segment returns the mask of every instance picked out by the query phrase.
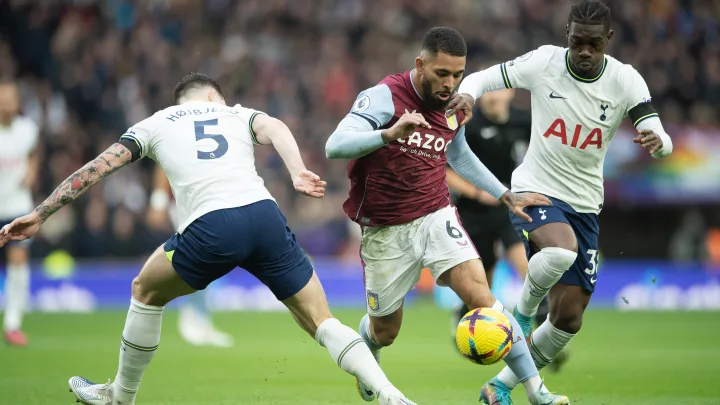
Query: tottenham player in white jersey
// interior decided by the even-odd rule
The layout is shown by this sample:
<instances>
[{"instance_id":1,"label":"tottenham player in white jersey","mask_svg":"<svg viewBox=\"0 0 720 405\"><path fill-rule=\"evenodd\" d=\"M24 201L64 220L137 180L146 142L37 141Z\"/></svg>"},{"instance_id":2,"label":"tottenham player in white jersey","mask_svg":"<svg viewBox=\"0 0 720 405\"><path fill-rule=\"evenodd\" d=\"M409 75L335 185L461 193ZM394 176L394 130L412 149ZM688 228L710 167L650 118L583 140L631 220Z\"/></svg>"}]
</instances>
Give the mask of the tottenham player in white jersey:
<instances>
[{"instance_id":1,"label":"tottenham player in white jersey","mask_svg":"<svg viewBox=\"0 0 720 405\"><path fill-rule=\"evenodd\" d=\"M543 46L512 61L469 75L461 85L452 103L454 109L470 112L476 98L485 92L503 88L522 88L532 91L532 132L530 145L523 162L512 174L512 192L538 192L549 196L554 206L527 208L533 223L513 219L516 228L523 234L527 252L531 256L523 291L514 313L526 336L530 334L532 319L541 300L549 291L550 309L549 319L536 329L528 341L538 368L546 366L571 340L580 329L584 310L588 304L598 278L597 265L599 225L598 218L603 202L603 163L607 148L624 117L629 116L639 134L634 140L656 158L664 158L672 152L672 143L651 103L651 98L645 81L635 69L604 53L612 37L610 9L600 1L583 0L572 7L566 30L568 48ZM482 388L494 397L495 404L509 404L509 393L518 383L512 372L507 368Z\"/></svg>"},{"instance_id":2,"label":"tottenham player in white jersey","mask_svg":"<svg viewBox=\"0 0 720 405\"><path fill-rule=\"evenodd\" d=\"M234 343L233 336L216 328L213 321L210 309L207 304L207 289L198 291L181 300L179 307L178 326L178 331L181 337L191 345L202 346L211 346L225 348L232 347ZM175 201L171 199L172 193L168 179L160 166L156 166L154 171L153 188L151 195L149 208L147 214L149 224L154 227L164 228L169 219L176 229L178 225L177 211Z\"/></svg>"},{"instance_id":3,"label":"tottenham player in white jersey","mask_svg":"<svg viewBox=\"0 0 720 405\"><path fill-rule=\"evenodd\" d=\"M31 119L19 115L20 107L19 91L16 84L9 83L0 83L0 227L8 224L16 217L31 210L33 205L31 187L35 180L37 169L36 147L38 139L38 128ZM27 338L21 329L23 316L28 303L30 290L30 271L28 263L28 241L12 243L3 250L7 260L6 275L4 286L5 304L3 326L5 339L10 345L23 346L27 344Z\"/></svg>"},{"instance_id":4,"label":"tottenham player in white jersey","mask_svg":"<svg viewBox=\"0 0 720 405\"><path fill-rule=\"evenodd\" d=\"M308 259L287 227L285 218L255 170L253 149L255 145L272 144L287 166L296 190L302 194L318 198L323 197L326 183L306 169L293 136L283 123L260 112L237 105L229 107L218 84L204 74L192 73L183 78L175 88L174 97L176 104L135 125L103 153L70 176L41 204L29 214L15 220L0 231L0 246L11 240L23 240L33 236L48 217L62 207L72 202L100 180L133 161L146 156L156 161L165 171L177 200L179 224L177 233L153 253L132 283L132 298L121 340L119 368L115 380L104 384L95 384L81 377L72 377L69 382L70 389L81 403L92 405L133 405L142 376L159 346L162 315L165 305L176 297L193 293L238 267L242 267L260 279L288 308L299 325L329 351L333 359L342 369L369 384L377 394L381 404L412 404L388 380L359 334L332 317L321 285Z\"/></svg>"}]
</instances>

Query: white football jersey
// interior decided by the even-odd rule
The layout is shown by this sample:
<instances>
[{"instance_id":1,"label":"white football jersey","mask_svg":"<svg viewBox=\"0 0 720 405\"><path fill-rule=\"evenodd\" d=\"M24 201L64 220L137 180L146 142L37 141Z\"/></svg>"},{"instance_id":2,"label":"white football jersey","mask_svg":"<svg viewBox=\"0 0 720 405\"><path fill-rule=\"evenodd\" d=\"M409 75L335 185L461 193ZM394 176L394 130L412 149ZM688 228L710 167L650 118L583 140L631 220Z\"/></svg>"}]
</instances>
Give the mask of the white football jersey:
<instances>
[{"instance_id":1,"label":"white football jersey","mask_svg":"<svg viewBox=\"0 0 720 405\"><path fill-rule=\"evenodd\" d=\"M9 126L5 127L0 126L0 220L13 219L18 216L26 214L33 209L33 201L30 189L21 185L27 173L30 154L35 150L38 140L38 128L32 120L26 117L17 116Z\"/></svg>"},{"instance_id":2,"label":"white football jersey","mask_svg":"<svg viewBox=\"0 0 720 405\"><path fill-rule=\"evenodd\" d=\"M641 104L650 102L649 90L644 80L634 68L606 55L603 67L599 75L592 79L584 79L573 73L570 67L568 49L554 46L544 46L501 65L499 69L506 87L521 88L531 91L532 125L531 140L522 164L512 173L512 192L527 191L542 193L567 202L578 212L599 213L603 202L603 163L609 144L629 110ZM644 119L658 114L652 113L638 119L636 123Z\"/></svg>"},{"instance_id":3,"label":"white football jersey","mask_svg":"<svg viewBox=\"0 0 720 405\"><path fill-rule=\"evenodd\" d=\"M232 106L208 102L193 102L167 108L131 127L122 137L136 142L140 148L142 157L147 156L156 161L168 177L176 202L180 234L194 220L211 211L248 205L261 200L274 200L255 169L254 146L257 142L252 126L254 118L261 112L238 105Z\"/></svg>"}]
</instances>

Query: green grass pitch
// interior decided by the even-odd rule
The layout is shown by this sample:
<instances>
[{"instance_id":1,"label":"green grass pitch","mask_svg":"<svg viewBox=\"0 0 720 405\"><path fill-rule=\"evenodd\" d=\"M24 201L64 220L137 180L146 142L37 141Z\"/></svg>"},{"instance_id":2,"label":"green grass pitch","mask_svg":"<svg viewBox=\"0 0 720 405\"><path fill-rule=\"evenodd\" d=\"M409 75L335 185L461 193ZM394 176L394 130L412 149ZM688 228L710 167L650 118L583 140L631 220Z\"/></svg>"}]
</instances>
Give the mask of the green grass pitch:
<instances>
[{"instance_id":1,"label":"green grass pitch","mask_svg":"<svg viewBox=\"0 0 720 405\"><path fill-rule=\"evenodd\" d=\"M163 335L159 351L145 375L137 401L138 405L198 405L215 404L299 405L362 404L351 378L338 369L325 351L295 325L287 313L228 313L217 315L217 324L236 335L236 346L231 349L197 348L184 344L176 333L176 313L169 311L165 316ZM633 313L595 310L588 312L583 330L571 346L571 360L561 374L541 373L551 390L567 394L575 405L720 404L720 312ZM20 349L0 345L0 404L26 405L73 404L75 398L67 391L67 378L77 374L101 383L115 375L118 357L119 340L125 313L111 312L91 314L31 314L25 319L31 346ZM410 398L422 405L476 404L480 386L500 369L501 365L477 366L459 357L450 339L448 314L429 305L421 304L407 309L401 334L395 344L383 352L383 366L392 381ZM336 317L355 328L362 314L358 311L336 311ZM514 395L515 404L527 403L521 387Z\"/></svg>"}]
</instances>

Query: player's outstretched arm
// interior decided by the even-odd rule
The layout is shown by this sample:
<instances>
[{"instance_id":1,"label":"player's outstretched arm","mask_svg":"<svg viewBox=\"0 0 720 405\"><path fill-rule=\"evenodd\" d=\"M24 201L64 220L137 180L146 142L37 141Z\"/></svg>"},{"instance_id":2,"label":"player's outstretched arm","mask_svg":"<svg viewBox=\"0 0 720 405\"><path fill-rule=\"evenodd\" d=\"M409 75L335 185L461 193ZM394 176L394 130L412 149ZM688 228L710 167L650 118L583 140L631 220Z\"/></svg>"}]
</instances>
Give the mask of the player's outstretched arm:
<instances>
[{"instance_id":1,"label":"player's outstretched arm","mask_svg":"<svg viewBox=\"0 0 720 405\"><path fill-rule=\"evenodd\" d=\"M360 119L353 115L346 116L341 122L336 130L329 138L326 144L326 156L330 159L355 159L366 155L382 147L388 143L409 136L418 127L431 128L423 116L415 111L411 112L407 110L392 127L386 129L374 130L369 126L368 122Z\"/></svg>"},{"instance_id":2,"label":"player's outstretched arm","mask_svg":"<svg viewBox=\"0 0 720 405\"><path fill-rule=\"evenodd\" d=\"M486 191L496 199L500 199L503 194L508 190L497 178L477 157L469 147L466 141L464 128L461 128L455 138L446 151L447 161L451 168L459 175L468 181L476 187Z\"/></svg>"},{"instance_id":3,"label":"player's outstretched arm","mask_svg":"<svg viewBox=\"0 0 720 405\"><path fill-rule=\"evenodd\" d=\"M344 118L339 124L336 130L331 134L326 143L325 151L327 159L356 159L366 155L384 146L386 143L382 136L382 130L373 130L367 123L360 121L359 118L349 115Z\"/></svg>"},{"instance_id":4,"label":"player's outstretched arm","mask_svg":"<svg viewBox=\"0 0 720 405\"><path fill-rule=\"evenodd\" d=\"M460 124L461 127L471 120L472 116L472 109L475 102L482 94L508 87L504 79L499 64L471 74L464 78L457 91L451 98L448 105L450 112L446 115L450 116L458 111L463 111L464 115L464 119Z\"/></svg>"},{"instance_id":5,"label":"player's outstretched arm","mask_svg":"<svg viewBox=\"0 0 720 405\"><path fill-rule=\"evenodd\" d=\"M446 168L446 180L450 189L458 192L466 198L476 200L482 204L494 206L499 204L501 202L484 190L478 188L466 180L450 168Z\"/></svg>"},{"instance_id":6,"label":"player's outstretched arm","mask_svg":"<svg viewBox=\"0 0 720 405\"><path fill-rule=\"evenodd\" d=\"M318 198L323 198L327 182L320 180L320 177L306 169L297 142L287 126L281 121L275 118L262 114L258 114L252 122L253 130L259 144L272 144L284 162L291 176L296 191L308 196Z\"/></svg>"},{"instance_id":7,"label":"player's outstretched arm","mask_svg":"<svg viewBox=\"0 0 720 405\"><path fill-rule=\"evenodd\" d=\"M535 193L514 193L508 190L477 157L469 147L465 139L464 128L461 128L458 134L448 148L446 153L448 162L454 171L477 187L486 191L490 194L504 203L515 214L523 218L528 222L532 222L531 218L523 211L525 207L536 206L551 205L550 200L545 196Z\"/></svg>"},{"instance_id":8,"label":"player's outstretched arm","mask_svg":"<svg viewBox=\"0 0 720 405\"><path fill-rule=\"evenodd\" d=\"M472 118L472 107L476 100L484 93L506 88L520 88L530 90L545 80L544 72L552 57L563 50L554 46L541 46L541 47L505 63L495 65L484 70L473 73L464 78L458 89L449 102L450 115L461 109L466 115L460 125L462 126Z\"/></svg>"},{"instance_id":9,"label":"player's outstretched arm","mask_svg":"<svg viewBox=\"0 0 720 405\"><path fill-rule=\"evenodd\" d=\"M32 237L49 217L65 205L70 204L105 177L111 174L132 161L132 152L120 143L115 143L104 152L63 181L46 200L37 207L28 215L15 219L11 224L7 225L0 230L0 247L10 240L23 240Z\"/></svg>"}]
</instances>

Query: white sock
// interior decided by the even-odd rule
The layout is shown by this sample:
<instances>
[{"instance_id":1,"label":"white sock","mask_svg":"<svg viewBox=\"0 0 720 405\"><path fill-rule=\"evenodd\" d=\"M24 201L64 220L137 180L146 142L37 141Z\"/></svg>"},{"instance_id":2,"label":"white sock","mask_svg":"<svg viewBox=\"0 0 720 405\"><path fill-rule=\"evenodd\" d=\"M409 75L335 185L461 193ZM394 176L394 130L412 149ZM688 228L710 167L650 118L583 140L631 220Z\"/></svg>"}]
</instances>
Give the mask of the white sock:
<instances>
[{"instance_id":1,"label":"white sock","mask_svg":"<svg viewBox=\"0 0 720 405\"><path fill-rule=\"evenodd\" d=\"M8 265L5 283L5 303L4 326L4 331L20 330L22 325L22 319L28 303L30 280L30 270L27 264L21 265Z\"/></svg>"},{"instance_id":2,"label":"white sock","mask_svg":"<svg viewBox=\"0 0 720 405\"><path fill-rule=\"evenodd\" d=\"M531 336L530 343L530 349L538 369L541 369L548 365L571 341L575 336L575 334L571 334L558 329L552 325L548 318L535 330Z\"/></svg>"},{"instance_id":3,"label":"white sock","mask_svg":"<svg viewBox=\"0 0 720 405\"><path fill-rule=\"evenodd\" d=\"M132 298L122 336L118 373L113 384L115 388L115 397L121 401L125 400L129 402L134 398L138 390L142 376L155 354L159 344L161 330L163 307L153 306L143 304Z\"/></svg>"},{"instance_id":4,"label":"white sock","mask_svg":"<svg viewBox=\"0 0 720 405\"><path fill-rule=\"evenodd\" d=\"M523 315L530 317L534 316L540 303L547 294L549 290L573 264L577 257L577 253L563 248L553 247L547 247L534 254L528 264L528 270L520 298L517 304L518 311Z\"/></svg>"},{"instance_id":5,"label":"white sock","mask_svg":"<svg viewBox=\"0 0 720 405\"><path fill-rule=\"evenodd\" d=\"M391 384L360 335L350 328L342 324L336 318L329 318L319 325L315 337L318 343L326 348L337 365L343 370L356 377L376 394L382 389Z\"/></svg>"},{"instance_id":6,"label":"white sock","mask_svg":"<svg viewBox=\"0 0 720 405\"><path fill-rule=\"evenodd\" d=\"M491 309L504 313L510 321L513 327L514 342L510 351L504 360L507 365L505 369L510 370L517 383L511 388L513 388L522 381L528 394L528 397L536 392L541 385L542 381L536 368L532 357L526 343L519 325L511 313L504 308L500 301L496 300ZM521 377L515 377L519 374ZM513 372L513 368L517 373Z\"/></svg>"},{"instance_id":7,"label":"white sock","mask_svg":"<svg viewBox=\"0 0 720 405\"><path fill-rule=\"evenodd\" d=\"M554 327L548 319L533 332L530 341L530 351L539 371L546 366L568 345L575 335L560 330ZM506 366L497 376L500 381L511 389L516 387L520 382L513 372Z\"/></svg>"}]
</instances>

